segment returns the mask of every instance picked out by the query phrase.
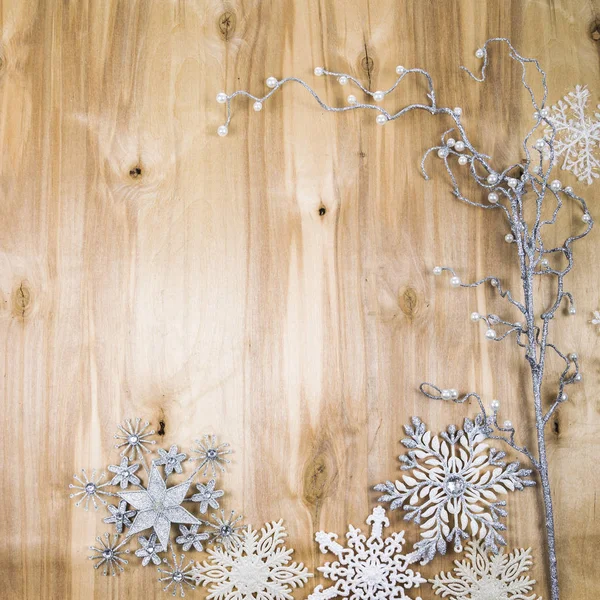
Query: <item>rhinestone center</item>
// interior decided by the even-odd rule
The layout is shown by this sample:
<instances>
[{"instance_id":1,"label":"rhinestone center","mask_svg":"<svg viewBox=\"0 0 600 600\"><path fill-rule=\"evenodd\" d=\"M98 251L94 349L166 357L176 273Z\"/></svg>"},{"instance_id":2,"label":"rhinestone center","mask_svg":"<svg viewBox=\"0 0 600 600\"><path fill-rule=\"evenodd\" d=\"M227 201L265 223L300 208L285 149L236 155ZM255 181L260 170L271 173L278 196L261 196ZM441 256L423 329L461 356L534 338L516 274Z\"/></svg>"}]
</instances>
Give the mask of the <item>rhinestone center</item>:
<instances>
[{"instance_id":1,"label":"rhinestone center","mask_svg":"<svg viewBox=\"0 0 600 600\"><path fill-rule=\"evenodd\" d=\"M93 483L89 483L85 485L85 490L88 494L92 494L95 493L96 489L96 485Z\"/></svg>"},{"instance_id":2,"label":"rhinestone center","mask_svg":"<svg viewBox=\"0 0 600 600\"><path fill-rule=\"evenodd\" d=\"M446 480L444 484L445 491L447 492L449 496L455 498L461 496L464 492L466 487L466 483L463 477L456 475L450 475Z\"/></svg>"}]
</instances>

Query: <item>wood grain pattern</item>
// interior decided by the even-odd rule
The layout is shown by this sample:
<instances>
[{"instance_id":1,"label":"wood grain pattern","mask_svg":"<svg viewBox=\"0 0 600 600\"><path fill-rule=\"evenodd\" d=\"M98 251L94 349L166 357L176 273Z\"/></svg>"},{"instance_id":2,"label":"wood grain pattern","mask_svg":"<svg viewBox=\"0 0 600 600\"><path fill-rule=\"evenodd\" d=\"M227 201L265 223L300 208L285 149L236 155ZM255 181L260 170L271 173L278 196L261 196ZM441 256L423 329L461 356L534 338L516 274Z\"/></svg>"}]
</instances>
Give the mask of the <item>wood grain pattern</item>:
<instances>
[{"instance_id":1,"label":"wood grain pattern","mask_svg":"<svg viewBox=\"0 0 600 600\"><path fill-rule=\"evenodd\" d=\"M454 203L439 164L426 183L417 169L421 153L437 140L447 124L421 113L381 128L366 114L325 115L305 93L287 88L257 115L240 101L227 139L216 137L224 108L213 101L218 90L263 90L266 76L296 75L311 79L312 67L322 64L356 74L376 90L391 84L396 64L425 67L434 75L441 103L464 107L472 138L501 164L520 159L520 140L531 122L531 110L507 55L495 54L489 86L469 82L457 65L476 65L473 50L489 36L508 36L524 55L538 57L547 69L554 102L577 83L588 84L596 101L600 92L597 27L600 6L595 0L511 1L226 0L61 1L9 0L1 4L0 103L0 299L2 426L0 597L22 599L164 597L155 576L136 567L120 578L102 578L89 566L87 546L103 527L100 518L72 507L66 488L75 469L105 465L114 455L113 425L135 415L164 424L162 442L188 445L201 433L212 430L235 446L235 461L225 482L230 504L255 524L284 516L297 557L313 569L322 561L313 543L314 532L322 528L343 533L348 521L360 526L376 498L369 487L397 473L403 424L414 414L437 430L475 410L432 403L418 396L417 385L424 379L502 399L504 417L518 423L525 442L533 442L528 373L514 346L489 344L467 318L471 310L503 310L489 290L456 291L429 276L434 263L453 264L468 278L492 272L519 286L500 218ZM554 337L564 351L578 350L584 365L584 380L557 416L549 442L564 600L598 598L600 574L594 549L600 545L596 500L600 488L597 465L600 440L598 335L586 321L599 304L597 265L600 252L596 232L576 249L577 268L568 280L580 308L573 319L562 316ZM511 499L508 542L535 548L538 593L546 597L540 491L531 489ZM410 81L388 102L391 107L424 96L418 81ZM342 101L349 90L319 79L314 85L330 99ZM598 184L587 189L561 173L598 210ZM422 571L428 576L450 565L450 559L438 559ZM579 226L579 215L573 212L561 227ZM393 527L403 527L401 515L393 515Z\"/></svg>"}]
</instances>

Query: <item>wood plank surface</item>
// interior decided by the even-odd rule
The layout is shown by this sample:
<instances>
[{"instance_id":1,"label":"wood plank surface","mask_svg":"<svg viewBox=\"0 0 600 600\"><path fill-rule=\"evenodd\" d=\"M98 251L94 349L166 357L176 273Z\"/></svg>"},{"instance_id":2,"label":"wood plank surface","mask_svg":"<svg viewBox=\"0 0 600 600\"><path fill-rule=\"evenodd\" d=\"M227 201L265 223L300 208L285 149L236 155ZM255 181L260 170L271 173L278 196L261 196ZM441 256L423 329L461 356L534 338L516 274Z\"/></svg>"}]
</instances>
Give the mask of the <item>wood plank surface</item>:
<instances>
[{"instance_id":1,"label":"wood plank surface","mask_svg":"<svg viewBox=\"0 0 600 600\"><path fill-rule=\"evenodd\" d=\"M440 163L432 162L432 181L424 181L418 168L422 152L438 141L449 122L421 113L379 128L370 113L328 114L299 88L286 87L257 113L244 101L237 102L228 138L216 136L225 109L214 101L217 92L246 89L262 95L266 77L296 75L309 80L330 102L343 102L350 89L311 75L317 64L352 73L373 90L391 85L397 63L431 71L440 104L463 107L470 137L500 165L518 161L533 110L519 84L519 71L503 51L495 50L488 84L473 83L457 66L478 67L473 51L489 37L508 36L523 55L537 57L549 74L550 98L554 103L577 84L590 86L593 110L600 97L599 41L600 5L596 0L501 1L235 0L54 1L7 0L0 7L0 263L1 417L0 597L15 599L162 598L156 575L136 565L118 578L104 578L90 567L88 545L106 528L99 515L75 509L66 489L74 472L115 462L113 432L122 418L139 416L161 427L160 445L189 447L202 433L213 432L234 446L233 464L222 481L228 494L225 507L239 510L252 525L284 517L295 556L313 570L324 561L312 539L319 529L344 533L347 523L361 526L378 497L371 486L398 475L403 424L417 414L436 432L475 413L475 406L445 406L420 397L417 386L424 380L502 400L502 417L513 420L524 443L534 445L529 373L514 344L488 344L480 327L469 322L470 311L504 311L491 289L455 290L430 274L435 263L454 265L469 280L492 273L519 289L516 252L503 241L506 227L497 213L485 214L455 201ZM575 249L576 268L567 278L579 313L558 316L552 337L565 352L578 351L585 375L552 425L548 443L555 500L560 574L564 600L596 600L600 591L597 459L600 449L598 334L587 321L600 304L596 231ZM539 487L509 497L508 544L534 548L538 595L548 597ZM408 81L384 104L391 109L425 96L417 79ZM585 196L598 219L600 183L588 187L562 171L559 177ZM394 513L390 524L415 541L419 530ZM580 215L569 208L555 240L580 223ZM450 555L421 569L426 576L451 567Z\"/></svg>"}]
</instances>

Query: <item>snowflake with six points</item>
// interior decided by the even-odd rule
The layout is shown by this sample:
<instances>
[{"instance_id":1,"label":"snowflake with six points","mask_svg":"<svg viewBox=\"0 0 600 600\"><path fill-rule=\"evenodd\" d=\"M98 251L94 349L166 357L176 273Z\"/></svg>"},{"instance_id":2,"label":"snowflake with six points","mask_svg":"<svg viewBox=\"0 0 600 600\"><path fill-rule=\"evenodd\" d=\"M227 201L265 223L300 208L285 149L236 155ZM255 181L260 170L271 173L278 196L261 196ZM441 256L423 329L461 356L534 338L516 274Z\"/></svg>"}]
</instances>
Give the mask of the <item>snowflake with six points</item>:
<instances>
[{"instance_id":1,"label":"snowflake with six points","mask_svg":"<svg viewBox=\"0 0 600 600\"><path fill-rule=\"evenodd\" d=\"M209 506L214 509L219 509L219 502L216 500L224 495L224 490L215 490L216 480L212 478L207 484L197 483L196 487L199 493L195 494L191 497L191 501L200 503L199 509L201 514L205 514Z\"/></svg>"},{"instance_id":2,"label":"snowflake with six points","mask_svg":"<svg viewBox=\"0 0 600 600\"><path fill-rule=\"evenodd\" d=\"M203 551L202 541L206 540L210 537L208 533L198 533L198 525L193 525L188 528L181 524L179 528L181 535L176 538L176 543L181 544L184 551L189 551L193 546L196 551L201 552Z\"/></svg>"},{"instance_id":3,"label":"snowflake with six points","mask_svg":"<svg viewBox=\"0 0 600 600\"><path fill-rule=\"evenodd\" d=\"M156 533L152 533L149 538L141 536L137 539L142 547L135 551L135 555L142 558L142 566L145 567L151 561L156 565L161 565L161 559L157 554L166 550L158 541Z\"/></svg>"},{"instance_id":4,"label":"snowflake with six points","mask_svg":"<svg viewBox=\"0 0 600 600\"><path fill-rule=\"evenodd\" d=\"M114 523L116 528L116 532L120 534L123 530L123 527L130 527L132 523L131 518L135 516L136 512L135 510L127 510L127 503L125 500L121 500L117 506L109 504L107 508L111 514L110 516L103 519L104 523L110 524Z\"/></svg>"},{"instance_id":5,"label":"snowflake with six points","mask_svg":"<svg viewBox=\"0 0 600 600\"><path fill-rule=\"evenodd\" d=\"M400 508L406 511L405 520L412 520L422 527L421 540L415 544L414 559L426 564L438 553L445 554L448 542L453 542L455 551L462 552L462 540L477 536L484 541L485 547L498 553L498 545L507 545L500 532L507 528L499 519L506 516L505 501L497 497L535 484L528 477L532 471L519 468L519 462L507 464L501 460L505 455L484 443L489 431L481 414L473 421L465 419L462 431L451 425L440 437L432 436L420 419L413 417L411 425L404 426L407 437L401 443L410 450L407 454L399 457L404 471L412 471L393 483L389 481L374 487L378 491L386 493L378 501L391 503L390 509Z\"/></svg>"},{"instance_id":6,"label":"snowflake with six points","mask_svg":"<svg viewBox=\"0 0 600 600\"><path fill-rule=\"evenodd\" d=\"M185 453L178 453L178 449L176 445L172 445L168 452L162 448L158 449L158 453L161 457L153 462L158 466L164 465L165 475L168 476L174 471L180 475L183 471L181 463L188 457Z\"/></svg>"},{"instance_id":7,"label":"snowflake with six points","mask_svg":"<svg viewBox=\"0 0 600 600\"><path fill-rule=\"evenodd\" d=\"M234 543L228 548L218 548L209 550L210 562L198 563L193 570L193 576L197 585L210 586L208 600L250 600L256 598L262 600L291 600L293 588L303 587L311 575L302 563L290 562L293 549L286 549L284 544L287 534L281 520L277 522L266 523L260 534L249 526L244 531L239 542Z\"/></svg>"},{"instance_id":8,"label":"snowflake with six points","mask_svg":"<svg viewBox=\"0 0 600 600\"><path fill-rule=\"evenodd\" d=\"M492 598L500 600L536 600L537 594L525 597L526 593L531 592L536 581L525 575L532 563L531 554L531 549L516 549L509 556L502 552L490 555L485 549L482 541L472 542L467 543L466 555L467 560L455 562L454 574L442 572L430 581L436 594L444 597L450 596L452 600L488 600Z\"/></svg>"},{"instance_id":9,"label":"snowflake with six points","mask_svg":"<svg viewBox=\"0 0 600 600\"><path fill-rule=\"evenodd\" d=\"M336 584L326 589L319 584L307 600L332 600L338 597L344 597L379 600L411 600L405 591L420 587L426 581L420 574L409 568L411 557L402 553L404 542L404 532L394 532L389 537L383 538L383 527L389 525L385 510L380 506L376 506L366 522L372 526L369 538L351 525L346 536L348 541L346 549L336 541L337 535L333 533L318 532L315 537L322 553L330 552L336 556L337 560L317 569Z\"/></svg>"},{"instance_id":10,"label":"snowflake with six points","mask_svg":"<svg viewBox=\"0 0 600 600\"><path fill-rule=\"evenodd\" d=\"M109 465L108 470L115 474L109 485L115 486L119 484L122 489L126 489L129 484L136 485L140 485L140 479L134 474L139 468L140 464L133 464L129 465L129 457L123 456L119 465Z\"/></svg>"}]
</instances>

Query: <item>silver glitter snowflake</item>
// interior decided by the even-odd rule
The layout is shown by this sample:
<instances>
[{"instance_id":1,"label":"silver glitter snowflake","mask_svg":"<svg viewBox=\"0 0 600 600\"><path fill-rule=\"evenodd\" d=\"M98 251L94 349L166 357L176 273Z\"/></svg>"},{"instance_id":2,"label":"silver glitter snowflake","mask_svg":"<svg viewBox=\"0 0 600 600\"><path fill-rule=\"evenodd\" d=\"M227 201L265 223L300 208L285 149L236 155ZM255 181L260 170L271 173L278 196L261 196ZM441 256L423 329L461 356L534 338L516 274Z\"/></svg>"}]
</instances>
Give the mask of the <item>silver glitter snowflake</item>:
<instances>
[{"instance_id":1,"label":"silver glitter snowflake","mask_svg":"<svg viewBox=\"0 0 600 600\"><path fill-rule=\"evenodd\" d=\"M180 475L183 471L181 463L188 457L185 453L179 453L176 445L172 445L168 452L162 448L157 450L160 458L154 461L157 466L164 465L166 477L174 471Z\"/></svg>"},{"instance_id":2,"label":"silver glitter snowflake","mask_svg":"<svg viewBox=\"0 0 600 600\"><path fill-rule=\"evenodd\" d=\"M136 511L134 510L127 510L127 503L125 500L121 500L117 506L109 504L108 503L107 508L111 515L103 519L104 523L109 524L115 524L117 534L118 533L122 533L124 527L130 527L132 524L131 518L135 517Z\"/></svg>"},{"instance_id":3,"label":"silver glitter snowflake","mask_svg":"<svg viewBox=\"0 0 600 600\"><path fill-rule=\"evenodd\" d=\"M159 577L159 581L166 584L162 591L170 591L172 585L172 596L176 596L179 590L180 597L185 597L185 586L195 590L196 586L192 574L193 561L190 561L184 568L185 555L181 553L179 563L172 547L171 548L172 564L165 558L163 562L167 568L158 568L159 573L163 573L163 577Z\"/></svg>"},{"instance_id":4,"label":"silver glitter snowflake","mask_svg":"<svg viewBox=\"0 0 600 600\"><path fill-rule=\"evenodd\" d=\"M128 554L129 550L122 551L119 549L128 542L128 538L117 544L119 536L115 533L111 542L109 533L105 533L103 538L99 536L96 539L100 547L92 546L88 548L96 553L88 558L97 562L93 566L96 569L103 567L103 575L108 575L109 573L113 576L125 569L122 565L128 564L127 560L121 557L122 554Z\"/></svg>"},{"instance_id":5,"label":"silver glitter snowflake","mask_svg":"<svg viewBox=\"0 0 600 600\"><path fill-rule=\"evenodd\" d=\"M191 501L200 503L199 509L201 514L205 514L209 506L215 510L219 509L219 502L216 500L224 495L224 491L220 490L215 490L216 480L212 479L206 484L198 483L196 487L199 493L195 494L191 497Z\"/></svg>"},{"instance_id":6,"label":"silver glitter snowflake","mask_svg":"<svg viewBox=\"0 0 600 600\"><path fill-rule=\"evenodd\" d=\"M101 473L97 479L96 476L97 470L93 470L89 479L86 472L84 468L82 471L83 480L77 474L73 475L74 479L81 485L73 484L68 485L70 489L76 489L81 491L71 493L69 498L82 497L74 504L77 508L83 501L84 509L88 511L90 500L93 504L95 510L98 510L98 501L107 506L107 502L100 496L113 496L115 495L102 489L103 488L110 485L110 482L102 482L107 474Z\"/></svg>"},{"instance_id":7,"label":"silver glitter snowflake","mask_svg":"<svg viewBox=\"0 0 600 600\"><path fill-rule=\"evenodd\" d=\"M119 492L119 496L138 511L132 526L128 532L129 537L148 528L153 528L162 546L167 547L172 523L197 524L201 522L185 509L181 505L191 484L191 478L178 485L168 488L159 471L158 467L154 464L151 468L147 488L139 491L131 491Z\"/></svg>"},{"instance_id":8,"label":"silver glitter snowflake","mask_svg":"<svg viewBox=\"0 0 600 600\"><path fill-rule=\"evenodd\" d=\"M554 143L554 152L557 157L562 157L562 169L570 171L581 181L590 184L600 176L600 161L597 156L600 140L600 114L596 112L593 116L588 116L587 109L590 93L586 86L577 85L574 91L567 94L552 107L547 117L556 130L556 137ZM545 136L548 140L552 134L552 130L549 126L545 131Z\"/></svg>"},{"instance_id":9,"label":"silver glitter snowflake","mask_svg":"<svg viewBox=\"0 0 600 600\"><path fill-rule=\"evenodd\" d=\"M179 528L181 535L176 538L176 543L182 545L184 551L189 551L193 546L196 551L201 552L203 551L203 546L202 541L208 540L210 536L208 533L198 533L199 525L193 525L188 528L184 525L180 525Z\"/></svg>"},{"instance_id":10,"label":"silver glitter snowflake","mask_svg":"<svg viewBox=\"0 0 600 600\"><path fill-rule=\"evenodd\" d=\"M291 600L293 589L304 586L311 575L302 563L290 562L293 550L286 548L284 544L287 534L281 520L265 524L260 533L248 526L244 531L239 542L228 548L219 547L208 551L210 556L209 562L196 565L192 572L197 585L210 586L208 600Z\"/></svg>"},{"instance_id":11,"label":"silver glitter snowflake","mask_svg":"<svg viewBox=\"0 0 600 600\"><path fill-rule=\"evenodd\" d=\"M331 600L340 597L380 600L411 600L405 591L417 588L427 581L418 573L409 568L409 556L402 554L404 543L404 532L394 532L389 537L383 538L383 528L389 526L385 510L380 506L376 506L366 521L372 526L369 537L351 525L346 535L347 544L346 548L336 541L337 535L333 533L318 532L314 537L322 553L331 552L338 559L317 569L328 579L336 583L332 586L324 589L322 585L317 586L307 600ZM422 600L418 597L414 600Z\"/></svg>"},{"instance_id":12,"label":"silver glitter snowflake","mask_svg":"<svg viewBox=\"0 0 600 600\"><path fill-rule=\"evenodd\" d=\"M204 467L203 476L206 476L209 470L212 470L213 476L217 475L218 470L225 472L225 464L229 464L231 461L224 457L232 453L228 443L217 445L216 435L204 435L202 440L195 440L198 447L191 450L199 456L190 460L200 461L200 470Z\"/></svg>"},{"instance_id":13,"label":"silver glitter snowflake","mask_svg":"<svg viewBox=\"0 0 600 600\"><path fill-rule=\"evenodd\" d=\"M134 473L139 469L140 465L138 464L129 464L129 457L123 456L119 465L109 465L108 470L115 474L109 485L119 485L122 489L126 489L129 484L136 485L140 485L140 479Z\"/></svg>"},{"instance_id":14,"label":"silver glitter snowflake","mask_svg":"<svg viewBox=\"0 0 600 600\"><path fill-rule=\"evenodd\" d=\"M401 480L378 485L374 489L386 493L378 501L391 503L390 509L402 508L406 512L405 519L418 523L423 530L420 541L415 544L414 559L429 562L437 552L445 554L448 542L452 542L456 552L462 551L462 541L472 536L484 539L485 547L498 553L498 546L507 544L500 532L507 528L499 519L507 516L505 500L499 500L499 496L534 484L528 477L532 471L519 468L518 461L507 464L501 460L506 454L489 447L485 442L489 431L481 414L475 420L465 419L462 431L451 425L440 437L432 435L418 418L413 417L411 425L404 426L407 437L401 443L410 450L406 455L400 456L403 471L412 472L403 475Z\"/></svg>"},{"instance_id":15,"label":"silver glitter snowflake","mask_svg":"<svg viewBox=\"0 0 600 600\"><path fill-rule=\"evenodd\" d=\"M240 514L235 518L235 511L232 510L229 517L226 517L224 510L220 510L220 515L213 513L211 516L212 520L203 522L208 529L210 539L209 543L214 544L222 544L227 547L231 546L233 542L238 542L241 538L240 530L242 526L237 524L243 518Z\"/></svg>"},{"instance_id":16,"label":"silver glitter snowflake","mask_svg":"<svg viewBox=\"0 0 600 600\"><path fill-rule=\"evenodd\" d=\"M121 452L122 456L128 455L132 458L142 458L144 452L151 452L147 445L152 445L157 442L147 439L155 434L154 430L147 431L150 425L147 421L142 426L140 418L136 418L134 424L130 419L126 419L123 425L118 425L119 433L114 435L115 439L123 440L122 442L115 445L115 449L124 448Z\"/></svg>"},{"instance_id":17,"label":"silver glitter snowflake","mask_svg":"<svg viewBox=\"0 0 600 600\"><path fill-rule=\"evenodd\" d=\"M142 566L147 566L151 561L156 565L161 565L161 559L158 554L167 550L157 540L156 534L152 533L149 538L141 536L137 539L142 547L135 551L135 556L142 558Z\"/></svg>"},{"instance_id":18,"label":"silver glitter snowflake","mask_svg":"<svg viewBox=\"0 0 600 600\"><path fill-rule=\"evenodd\" d=\"M517 549L508 555L501 552L497 554L489 554L481 541L475 542L470 541L467 545L466 556L467 560L454 562L455 566L453 573L441 573L430 581L436 594L456 600L536 600L537 594L526 596L537 582L526 575L532 563L531 554L531 549Z\"/></svg>"}]
</instances>

